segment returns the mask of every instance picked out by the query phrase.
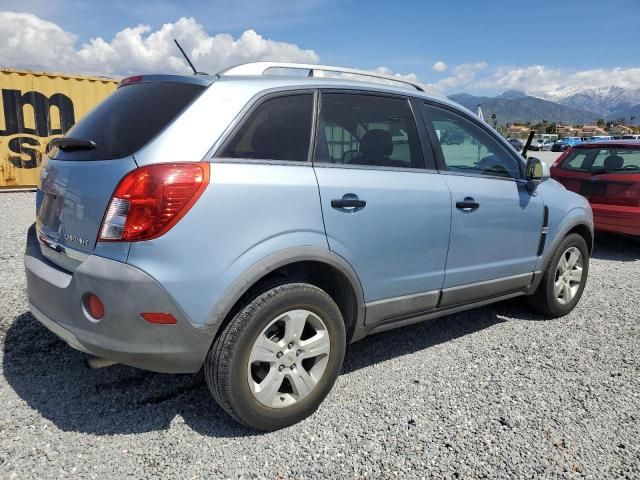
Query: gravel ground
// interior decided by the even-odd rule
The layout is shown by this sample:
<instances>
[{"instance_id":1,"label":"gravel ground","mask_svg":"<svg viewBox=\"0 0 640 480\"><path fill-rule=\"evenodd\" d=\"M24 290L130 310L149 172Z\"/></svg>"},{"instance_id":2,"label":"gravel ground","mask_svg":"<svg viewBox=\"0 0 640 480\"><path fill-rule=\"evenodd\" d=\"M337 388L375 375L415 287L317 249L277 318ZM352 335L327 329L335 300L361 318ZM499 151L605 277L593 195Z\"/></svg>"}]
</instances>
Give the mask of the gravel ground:
<instances>
[{"instance_id":1,"label":"gravel ground","mask_svg":"<svg viewBox=\"0 0 640 480\"><path fill-rule=\"evenodd\" d=\"M640 242L613 236L598 239L587 289L574 313L560 320L545 321L513 301L370 337L350 347L343 372L329 396L316 414L299 425L277 432L262 435L235 424L211 399L201 375L161 375L120 366L94 371L84 367L84 355L69 348L37 323L27 311L22 256L25 231L33 218L33 193L0 194L0 370L0 478L210 478L424 477L429 478L640 478Z\"/></svg>"}]
</instances>

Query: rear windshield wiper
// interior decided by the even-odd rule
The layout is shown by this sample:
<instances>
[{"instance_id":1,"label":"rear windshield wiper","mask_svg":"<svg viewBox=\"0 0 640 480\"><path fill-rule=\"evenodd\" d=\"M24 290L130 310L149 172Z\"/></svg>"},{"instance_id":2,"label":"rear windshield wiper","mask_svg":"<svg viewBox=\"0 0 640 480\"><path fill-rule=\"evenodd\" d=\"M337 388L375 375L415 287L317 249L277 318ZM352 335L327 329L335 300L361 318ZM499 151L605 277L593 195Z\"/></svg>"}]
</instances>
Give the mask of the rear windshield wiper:
<instances>
[{"instance_id":1,"label":"rear windshield wiper","mask_svg":"<svg viewBox=\"0 0 640 480\"><path fill-rule=\"evenodd\" d=\"M64 151L69 150L77 150L81 149L90 150L96 148L96 143L93 141L88 139L65 137L53 139L50 143L51 147L56 147Z\"/></svg>"}]
</instances>

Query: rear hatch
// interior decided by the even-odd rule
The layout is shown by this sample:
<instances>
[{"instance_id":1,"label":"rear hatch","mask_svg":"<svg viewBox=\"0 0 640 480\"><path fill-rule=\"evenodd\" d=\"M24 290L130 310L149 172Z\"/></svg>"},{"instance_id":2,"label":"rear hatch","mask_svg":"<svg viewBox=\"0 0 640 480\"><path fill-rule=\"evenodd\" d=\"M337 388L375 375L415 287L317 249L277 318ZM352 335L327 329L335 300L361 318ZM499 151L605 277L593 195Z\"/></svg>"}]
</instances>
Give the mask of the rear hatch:
<instances>
[{"instance_id":1,"label":"rear hatch","mask_svg":"<svg viewBox=\"0 0 640 480\"><path fill-rule=\"evenodd\" d=\"M605 147L577 147L572 150L554 166L554 177L568 189L587 197L591 203L627 206L640 206L640 146L632 146L619 144Z\"/></svg>"},{"instance_id":2,"label":"rear hatch","mask_svg":"<svg viewBox=\"0 0 640 480\"><path fill-rule=\"evenodd\" d=\"M134 154L155 137L187 108L204 90L206 86L189 82L167 81L165 76L161 82L148 77L133 77L134 80L123 81L120 87L71 129L64 138L54 140L48 159L44 162L37 194L37 229L43 255L64 269L72 271L89 254L95 251L101 222L112 194L125 174L137 167Z\"/></svg>"}]
</instances>

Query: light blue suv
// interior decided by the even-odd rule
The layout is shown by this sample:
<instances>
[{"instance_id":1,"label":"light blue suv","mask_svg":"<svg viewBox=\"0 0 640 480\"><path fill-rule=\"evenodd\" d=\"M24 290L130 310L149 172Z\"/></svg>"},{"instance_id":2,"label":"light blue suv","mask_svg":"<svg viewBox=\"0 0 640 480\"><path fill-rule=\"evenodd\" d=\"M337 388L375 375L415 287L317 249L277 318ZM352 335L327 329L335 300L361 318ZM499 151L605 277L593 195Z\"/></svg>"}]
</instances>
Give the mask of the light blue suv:
<instances>
[{"instance_id":1,"label":"light blue suv","mask_svg":"<svg viewBox=\"0 0 640 480\"><path fill-rule=\"evenodd\" d=\"M290 425L312 414L330 390L339 373L347 345L367 335L518 296L524 296L534 308L553 318L570 313L580 298L586 282L593 239L592 213L587 201L549 178L548 167L537 159L526 160L477 116L417 83L368 72L310 65L261 62L237 66L213 76L138 76L124 79L117 90L69 131L65 137L53 140L37 193L37 223L29 230L25 259L30 309L39 321L73 347L105 360L161 372L195 372L204 367L207 383L217 402L238 421L258 429L271 430Z\"/></svg>"}]
</instances>

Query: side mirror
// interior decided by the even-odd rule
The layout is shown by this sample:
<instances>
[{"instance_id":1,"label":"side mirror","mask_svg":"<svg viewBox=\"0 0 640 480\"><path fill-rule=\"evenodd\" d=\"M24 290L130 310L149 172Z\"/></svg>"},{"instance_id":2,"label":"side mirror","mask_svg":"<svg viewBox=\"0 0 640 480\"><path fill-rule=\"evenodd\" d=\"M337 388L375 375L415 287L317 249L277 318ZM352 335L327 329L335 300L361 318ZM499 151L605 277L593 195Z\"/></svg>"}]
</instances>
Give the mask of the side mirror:
<instances>
[{"instance_id":1,"label":"side mirror","mask_svg":"<svg viewBox=\"0 0 640 480\"><path fill-rule=\"evenodd\" d=\"M527 183L527 188L530 193L533 194L540 183L550 178L550 170L548 165L540 159L533 157L529 157L526 166L526 175L525 179Z\"/></svg>"}]
</instances>

